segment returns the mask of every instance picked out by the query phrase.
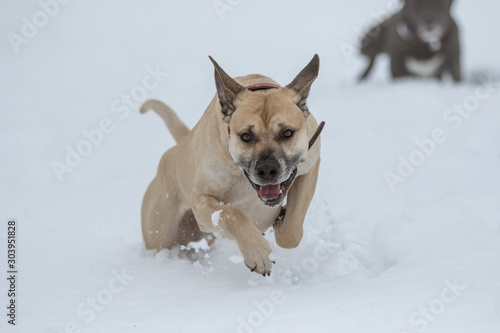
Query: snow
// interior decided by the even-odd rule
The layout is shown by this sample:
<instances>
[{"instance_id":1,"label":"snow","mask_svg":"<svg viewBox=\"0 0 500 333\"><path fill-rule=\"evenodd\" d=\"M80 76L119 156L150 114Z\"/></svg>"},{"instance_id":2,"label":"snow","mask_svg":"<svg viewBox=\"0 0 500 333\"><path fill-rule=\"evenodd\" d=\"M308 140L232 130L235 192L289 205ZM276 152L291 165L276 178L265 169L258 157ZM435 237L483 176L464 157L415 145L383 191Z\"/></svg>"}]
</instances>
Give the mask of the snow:
<instances>
[{"instance_id":1,"label":"snow","mask_svg":"<svg viewBox=\"0 0 500 333\"><path fill-rule=\"evenodd\" d=\"M221 218L220 219L220 215L223 210L224 209L220 209L220 210L214 212L211 216L211 220L214 226L217 227Z\"/></svg>"},{"instance_id":2,"label":"snow","mask_svg":"<svg viewBox=\"0 0 500 333\"><path fill-rule=\"evenodd\" d=\"M19 271L17 328L12 329L2 311L1 332L307 332L500 332L500 114L498 46L492 40L499 28L499 1L456 1L454 11L462 31L464 83L409 80L393 83L388 80L387 58L378 59L369 81L359 86L355 80L367 63L356 55L355 42L375 14L393 10L392 2L377 0L348 2L256 1L230 1L232 11L216 12L213 1L131 1L73 1L63 5L15 54L7 37L10 32L21 34L24 16L29 20L41 10L38 1L1 3L1 84L3 111L0 115L0 221L18 220ZM327 121L322 136L322 162L316 194L306 217L303 241L298 248L289 250L277 247L272 231L266 232L276 263L268 279L250 272L241 261L241 254L233 240L218 238L207 252L202 243L189 259L177 257L176 250L155 253L144 249L140 226L141 198L156 172L161 155L175 143L160 119L153 114L139 115L139 105L148 98L158 98L168 103L190 127L194 126L215 93L210 53L232 77L259 72L287 85L315 54L321 57L320 75L312 87L308 105L317 119ZM5 312L7 283L0 279L0 298ZM54 161L69 167L59 178L53 170ZM485 87L481 80L492 76L493 83ZM6 238L5 221L0 236ZM5 254L0 265L5 272Z\"/></svg>"}]
</instances>

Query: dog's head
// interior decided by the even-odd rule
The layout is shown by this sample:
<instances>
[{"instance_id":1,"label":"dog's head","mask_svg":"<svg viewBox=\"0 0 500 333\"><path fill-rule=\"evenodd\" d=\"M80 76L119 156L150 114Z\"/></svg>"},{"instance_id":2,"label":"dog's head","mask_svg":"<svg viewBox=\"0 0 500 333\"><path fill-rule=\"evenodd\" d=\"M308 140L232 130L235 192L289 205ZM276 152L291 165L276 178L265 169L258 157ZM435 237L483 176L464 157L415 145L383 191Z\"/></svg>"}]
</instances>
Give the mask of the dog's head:
<instances>
[{"instance_id":1,"label":"dog's head","mask_svg":"<svg viewBox=\"0 0 500 333\"><path fill-rule=\"evenodd\" d=\"M318 75L319 67L319 58L316 54L309 64L287 86L253 91L242 86L224 72L216 62L211 58L215 68L215 81L222 114L223 121L227 124L229 135L229 151L235 164L240 167L264 204L273 207L282 203L297 174L299 163L303 162L307 151L309 138L306 130L305 121L309 113L306 103L311 84Z\"/></svg>"},{"instance_id":2,"label":"dog's head","mask_svg":"<svg viewBox=\"0 0 500 333\"><path fill-rule=\"evenodd\" d=\"M404 19L408 26L423 42L432 43L442 40L442 39L448 30L451 20L450 10L453 0L405 0L402 11Z\"/></svg>"}]
</instances>

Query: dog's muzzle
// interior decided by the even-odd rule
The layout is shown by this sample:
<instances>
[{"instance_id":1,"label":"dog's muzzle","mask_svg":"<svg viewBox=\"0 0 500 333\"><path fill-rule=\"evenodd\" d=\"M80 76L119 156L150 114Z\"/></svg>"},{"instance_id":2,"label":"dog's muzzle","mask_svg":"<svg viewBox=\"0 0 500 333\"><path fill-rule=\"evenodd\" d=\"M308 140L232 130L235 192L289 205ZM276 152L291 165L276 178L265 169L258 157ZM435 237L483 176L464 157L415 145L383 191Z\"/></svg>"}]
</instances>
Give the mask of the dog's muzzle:
<instances>
[{"instance_id":1,"label":"dog's muzzle","mask_svg":"<svg viewBox=\"0 0 500 333\"><path fill-rule=\"evenodd\" d=\"M270 207L275 207L281 204L284 200L290 188L294 181L297 174L297 167L295 167L286 180L282 182L273 182L272 179L279 179L279 175L281 170L279 163L274 164L267 159L265 159L261 164L257 163L256 168L257 174L259 179L263 185L259 185L253 181L246 170L242 168L247 179L257 192L259 197L264 204ZM321 133L325 125L325 121L322 121L309 141L308 149L310 150Z\"/></svg>"},{"instance_id":2,"label":"dog's muzzle","mask_svg":"<svg viewBox=\"0 0 500 333\"><path fill-rule=\"evenodd\" d=\"M284 200L297 174L297 168L295 168L291 174L288 179L283 182L274 184L261 185L257 184L250 178L249 174L245 170L244 173L251 184L257 192L258 195L261 200L266 206L273 207L280 205Z\"/></svg>"}]
</instances>

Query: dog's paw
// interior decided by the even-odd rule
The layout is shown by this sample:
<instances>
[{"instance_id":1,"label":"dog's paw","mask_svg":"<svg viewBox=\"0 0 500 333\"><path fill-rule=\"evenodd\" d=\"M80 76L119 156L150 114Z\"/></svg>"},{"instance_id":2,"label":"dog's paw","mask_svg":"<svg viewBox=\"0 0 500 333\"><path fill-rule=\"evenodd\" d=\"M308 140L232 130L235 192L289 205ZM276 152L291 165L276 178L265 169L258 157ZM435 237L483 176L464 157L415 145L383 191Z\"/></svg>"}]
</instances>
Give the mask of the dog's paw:
<instances>
[{"instance_id":1,"label":"dog's paw","mask_svg":"<svg viewBox=\"0 0 500 333\"><path fill-rule=\"evenodd\" d=\"M244 260L245 265L253 272L255 272L264 276L270 276L271 269L274 262L269 259L269 255L272 251L270 246L268 242L263 238L259 246L254 246L250 249L246 251L241 251L243 252Z\"/></svg>"}]
</instances>

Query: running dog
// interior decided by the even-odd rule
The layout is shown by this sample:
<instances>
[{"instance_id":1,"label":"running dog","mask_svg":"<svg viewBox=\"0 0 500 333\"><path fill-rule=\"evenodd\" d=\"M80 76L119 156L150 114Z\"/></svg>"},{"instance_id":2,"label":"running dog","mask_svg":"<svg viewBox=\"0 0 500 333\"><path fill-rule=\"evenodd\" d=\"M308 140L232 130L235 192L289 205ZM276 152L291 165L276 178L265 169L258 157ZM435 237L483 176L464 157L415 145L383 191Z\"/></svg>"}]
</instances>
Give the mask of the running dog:
<instances>
[{"instance_id":1,"label":"running dog","mask_svg":"<svg viewBox=\"0 0 500 333\"><path fill-rule=\"evenodd\" d=\"M282 87L268 77L261 75L250 75L233 79L210 57L215 69L215 84L217 92L196 126L190 131L171 108L157 100L149 100L141 108L142 113L151 109L161 116L177 143L164 154L160 161L157 174L145 193L142 206L142 232L147 249L171 248L176 245L184 245L216 232L234 239L242 253L246 266L257 273L269 276L273 265L269 255L272 251L268 242L263 236L263 232L273 226L278 246L285 248L297 247L302 237L304 219L315 190L320 162L320 143L317 139L324 123L319 126L305 104L311 85L318 75L320 58L316 55L288 86Z\"/></svg>"}]
</instances>

